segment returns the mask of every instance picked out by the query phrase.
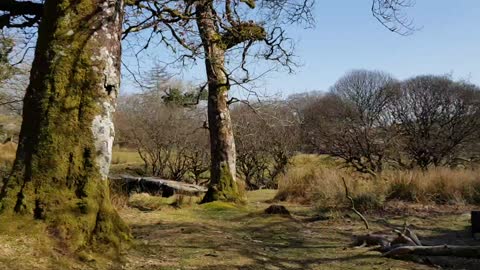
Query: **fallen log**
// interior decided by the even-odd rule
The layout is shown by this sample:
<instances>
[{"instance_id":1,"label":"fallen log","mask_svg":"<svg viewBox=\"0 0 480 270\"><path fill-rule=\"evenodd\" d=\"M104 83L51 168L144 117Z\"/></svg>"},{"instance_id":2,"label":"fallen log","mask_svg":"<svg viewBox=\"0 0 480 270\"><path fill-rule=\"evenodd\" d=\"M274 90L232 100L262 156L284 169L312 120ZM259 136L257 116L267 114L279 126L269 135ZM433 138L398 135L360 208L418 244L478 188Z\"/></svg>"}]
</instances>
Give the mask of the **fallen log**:
<instances>
[{"instance_id":1,"label":"fallen log","mask_svg":"<svg viewBox=\"0 0 480 270\"><path fill-rule=\"evenodd\" d=\"M465 246L443 245L439 245L435 246L402 246L394 247L388 251L382 254L382 256L389 257L399 257L407 255L430 256L449 256L469 258L480 258L480 246Z\"/></svg>"},{"instance_id":2,"label":"fallen log","mask_svg":"<svg viewBox=\"0 0 480 270\"><path fill-rule=\"evenodd\" d=\"M422 246L422 244L415 232L406 226L405 227L405 235L409 238L418 246Z\"/></svg>"},{"instance_id":3,"label":"fallen log","mask_svg":"<svg viewBox=\"0 0 480 270\"><path fill-rule=\"evenodd\" d=\"M364 247L379 246L383 249L389 249L391 240L386 235L380 234L367 234L365 235L354 235L353 237L353 241L350 245L350 247Z\"/></svg>"},{"instance_id":4,"label":"fallen log","mask_svg":"<svg viewBox=\"0 0 480 270\"><path fill-rule=\"evenodd\" d=\"M372 249L382 253L382 256L387 257L394 257L399 258L410 255L421 256L448 256L468 258L480 258L480 246L469 246L447 245L423 246L415 232L412 230L405 224L402 231L395 229L397 230L392 231L398 235L393 239L386 235L366 234L367 235L353 236L354 240L350 247L380 246L378 248Z\"/></svg>"},{"instance_id":5,"label":"fallen log","mask_svg":"<svg viewBox=\"0 0 480 270\"><path fill-rule=\"evenodd\" d=\"M147 193L154 196L170 197L176 194L182 194L194 196L200 195L206 192L207 188L197 185L181 182L153 177L137 177L126 175L120 176L111 176L110 179L114 187L118 190L127 194L136 193Z\"/></svg>"},{"instance_id":6,"label":"fallen log","mask_svg":"<svg viewBox=\"0 0 480 270\"><path fill-rule=\"evenodd\" d=\"M345 190L345 194L346 198L350 201L351 205L351 208L350 208L355 214L359 216L364 223L365 227L368 232L369 228L369 224L367 220L355 207L354 201L350 194L344 177L342 177L342 179L344 186Z\"/></svg>"}]
</instances>

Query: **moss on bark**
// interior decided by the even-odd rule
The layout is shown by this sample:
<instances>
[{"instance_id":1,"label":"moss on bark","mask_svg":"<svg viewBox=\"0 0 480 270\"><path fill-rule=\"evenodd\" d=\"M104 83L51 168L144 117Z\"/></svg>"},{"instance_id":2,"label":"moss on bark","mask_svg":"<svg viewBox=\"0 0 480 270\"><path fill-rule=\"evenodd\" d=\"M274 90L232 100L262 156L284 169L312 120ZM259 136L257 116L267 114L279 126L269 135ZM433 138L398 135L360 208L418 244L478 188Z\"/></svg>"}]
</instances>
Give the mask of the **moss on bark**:
<instances>
[{"instance_id":1,"label":"moss on bark","mask_svg":"<svg viewBox=\"0 0 480 270\"><path fill-rule=\"evenodd\" d=\"M103 143L93 129L93 123L99 118L111 118L111 112L107 109L115 106L116 93L111 94L110 87L119 88L120 35L122 15L122 1L90 0L62 0L45 2L45 12L40 28L30 82L25 98L22 127L17 155L11 177L7 179L0 194L0 210L2 215L14 217L21 215L46 222L49 234L58 239L61 246L70 251L76 251L91 247L99 247L101 243L114 247L118 247L129 239L129 230L111 206L107 179L100 169L99 157L108 160L110 155L97 145Z\"/></svg>"},{"instance_id":2,"label":"moss on bark","mask_svg":"<svg viewBox=\"0 0 480 270\"><path fill-rule=\"evenodd\" d=\"M241 201L242 197L238 190L238 184L236 180L235 155L235 146L231 121L227 102L228 98L228 91L230 87L224 70L226 49L221 35L217 30L215 23L215 14L213 1L198 1L196 5L196 20L204 48L205 54L205 63L208 80L208 115L210 138L211 155L210 184L209 189L203 199L203 203L219 200L228 201Z\"/></svg>"},{"instance_id":3,"label":"moss on bark","mask_svg":"<svg viewBox=\"0 0 480 270\"><path fill-rule=\"evenodd\" d=\"M222 164L221 166L220 179L216 185L211 185L208 190L203 199L202 198L202 203L206 203L216 201L224 201L238 203L245 203L245 196L243 188L236 182L232 176L231 172L228 168L228 164Z\"/></svg>"}]
</instances>

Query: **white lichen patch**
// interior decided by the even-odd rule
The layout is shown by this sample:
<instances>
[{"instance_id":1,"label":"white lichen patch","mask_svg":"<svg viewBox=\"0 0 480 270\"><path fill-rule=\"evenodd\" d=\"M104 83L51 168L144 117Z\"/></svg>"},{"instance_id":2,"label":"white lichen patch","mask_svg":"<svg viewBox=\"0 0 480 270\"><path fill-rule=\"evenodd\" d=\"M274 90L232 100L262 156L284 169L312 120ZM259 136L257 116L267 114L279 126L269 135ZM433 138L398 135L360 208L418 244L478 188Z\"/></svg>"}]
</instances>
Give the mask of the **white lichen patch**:
<instances>
[{"instance_id":1,"label":"white lichen patch","mask_svg":"<svg viewBox=\"0 0 480 270\"><path fill-rule=\"evenodd\" d=\"M92 131L95 142L96 154L96 163L103 178L107 180L111 161L114 136L113 114L115 110L115 102L120 86L120 72L116 64L120 61L117 53L120 47L119 42L112 42L113 34L111 33L116 31L106 23L94 33L93 42L101 45L97 52L90 57L92 61L99 63L99 65L93 65L100 68L93 69L100 74L104 79L102 83L98 88L102 97L99 105L101 112L94 117L92 124ZM118 27L118 31L121 31L121 25L119 20L120 16L116 10L116 5L123 5L123 0L105 0L102 4L102 19L106 19L110 20L113 15L116 24L118 23L114 28Z\"/></svg>"},{"instance_id":2,"label":"white lichen patch","mask_svg":"<svg viewBox=\"0 0 480 270\"><path fill-rule=\"evenodd\" d=\"M105 79L104 83L104 87L110 86L114 90L113 93L108 93L114 98L116 98L117 94L120 84L120 79L119 72L115 64L117 60L115 55L106 47L102 47L97 55L93 55L90 60L103 62L104 64L103 74Z\"/></svg>"},{"instance_id":3,"label":"white lichen patch","mask_svg":"<svg viewBox=\"0 0 480 270\"><path fill-rule=\"evenodd\" d=\"M102 114L95 116L95 117L92 123L92 131L94 139L96 151L96 162L103 179L107 179L108 177L112 154L113 144L115 132L114 133L113 114L116 108L109 102L106 101L101 104L102 110Z\"/></svg>"}]
</instances>

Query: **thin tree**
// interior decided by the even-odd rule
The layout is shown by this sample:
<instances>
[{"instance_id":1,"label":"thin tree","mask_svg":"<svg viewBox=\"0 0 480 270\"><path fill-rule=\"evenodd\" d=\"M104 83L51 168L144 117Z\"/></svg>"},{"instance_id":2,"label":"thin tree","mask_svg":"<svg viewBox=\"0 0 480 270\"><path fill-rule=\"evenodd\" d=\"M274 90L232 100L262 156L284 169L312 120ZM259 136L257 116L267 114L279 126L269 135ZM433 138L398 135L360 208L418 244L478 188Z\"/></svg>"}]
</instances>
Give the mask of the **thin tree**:
<instances>
[{"instance_id":1,"label":"thin tree","mask_svg":"<svg viewBox=\"0 0 480 270\"><path fill-rule=\"evenodd\" d=\"M210 132L211 164L210 172L211 176L210 187L202 202L218 200L235 201L243 200L243 195L237 183L236 168L236 154L230 114L228 106L232 100L228 93L232 86L243 85L256 78L250 72L248 59L255 58L276 61L292 70L292 43L285 35L285 25L296 23L313 24L311 12L314 1L214 1L210 0L196 1L137 1L136 7L132 8L127 20L126 35L144 29L151 29L153 36L160 36L161 42L179 53L178 60L182 62L188 59L203 59L206 71L208 95L208 127Z\"/></svg>"},{"instance_id":2,"label":"thin tree","mask_svg":"<svg viewBox=\"0 0 480 270\"><path fill-rule=\"evenodd\" d=\"M202 202L218 200L237 201L243 199L238 186L236 176L236 162L235 145L228 105L234 100L229 95L229 90L235 86L245 89L245 84L258 78L258 74L252 74L254 69L249 59L262 59L276 62L290 70L294 67L293 56L293 43L287 36L286 29L292 25L312 26L314 22L312 12L315 0L227 0L223 1L203 0L196 1L148 0L137 0L128 13L125 30L125 37L131 34L149 28L148 42L146 46L142 46L140 50L146 49L151 41L157 37L159 42L172 49L177 61L183 64L190 60L203 59L206 71L208 95L208 121L211 145L211 180L209 190ZM409 1L387 0L389 1L372 0L372 14L391 31L399 32L404 29L409 29L410 25L399 9L410 5Z\"/></svg>"}]
</instances>

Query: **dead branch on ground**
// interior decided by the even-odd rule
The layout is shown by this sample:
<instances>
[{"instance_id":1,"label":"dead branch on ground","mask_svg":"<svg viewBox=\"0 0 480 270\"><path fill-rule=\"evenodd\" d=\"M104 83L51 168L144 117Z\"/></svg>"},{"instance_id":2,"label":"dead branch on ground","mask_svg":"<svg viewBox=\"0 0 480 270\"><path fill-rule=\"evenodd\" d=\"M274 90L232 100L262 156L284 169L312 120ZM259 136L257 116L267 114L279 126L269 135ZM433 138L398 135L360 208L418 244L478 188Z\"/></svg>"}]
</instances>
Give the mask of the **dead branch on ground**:
<instances>
[{"instance_id":1,"label":"dead branch on ground","mask_svg":"<svg viewBox=\"0 0 480 270\"><path fill-rule=\"evenodd\" d=\"M396 230L392 231L397 235L393 239L391 235L377 234L370 234L354 236L354 240L350 246L351 247L366 247L379 246L373 250L381 252L383 257L400 258L413 255L416 256L448 256L468 258L480 258L480 246L473 246L443 245L427 246L423 245L414 231L405 224L403 230Z\"/></svg>"},{"instance_id":2,"label":"dead branch on ground","mask_svg":"<svg viewBox=\"0 0 480 270\"><path fill-rule=\"evenodd\" d=\"M342 176L343 184L344 182L345 192L346 198L350 201L351 205L351 207L350 209L357 215L361 218L364 223L366 229L369 230L369 224L367 220L355 207L354 201L349 192L348 187L344 178Z\"/></svg>"}]
</instances>

